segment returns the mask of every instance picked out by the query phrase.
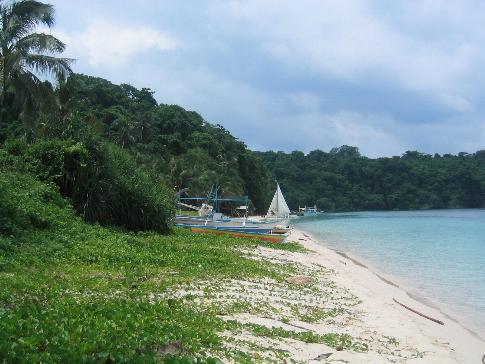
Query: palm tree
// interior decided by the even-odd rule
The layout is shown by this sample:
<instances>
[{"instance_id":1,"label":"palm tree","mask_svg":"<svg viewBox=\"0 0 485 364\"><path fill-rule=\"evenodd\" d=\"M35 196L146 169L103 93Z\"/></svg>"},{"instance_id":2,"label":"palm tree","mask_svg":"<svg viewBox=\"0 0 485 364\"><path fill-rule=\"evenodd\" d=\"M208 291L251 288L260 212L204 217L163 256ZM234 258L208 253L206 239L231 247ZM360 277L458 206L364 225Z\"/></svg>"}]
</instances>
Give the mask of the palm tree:
<instances>
[{"instance_id":1,"label":"palm tree","mask_svg":"<svg viewBox=\"0 0 485 364\"><path fill-rule=\"evenodd\" d=\"M40 75L51 77L59 81L65 79L72 72L70 67L71 59L55 57L64 51L66 45L50 34L40 33L35 32L37 26L42 25L50 28L54 22L54 9L52 5L30 0L8 1L0 0L0 125L13 119L21 118L25 121L32 117L34 111L39 110L53 99L53 91L50 83L39 79Z\"/></svg>"}]
</instances>

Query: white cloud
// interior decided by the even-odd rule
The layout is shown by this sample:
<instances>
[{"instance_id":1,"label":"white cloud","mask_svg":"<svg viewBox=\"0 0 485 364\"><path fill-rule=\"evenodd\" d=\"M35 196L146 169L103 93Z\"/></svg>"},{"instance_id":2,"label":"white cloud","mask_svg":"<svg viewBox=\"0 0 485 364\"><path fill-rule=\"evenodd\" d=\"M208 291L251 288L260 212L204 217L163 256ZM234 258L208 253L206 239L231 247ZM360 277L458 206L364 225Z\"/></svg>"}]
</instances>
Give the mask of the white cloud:
<instances>
[{"instance_id":1,"label":"white cloud","mask_svg":"<svg viewBox=\"0 0 485 364\"><path fill-rule=\"evenodd\" d=\"M310 151L317 146L322 149L327 150L337 146L344 145L358 146L362 154L373 157L385 155L398 155L408 148L407 141L403 140L397 139L393 132L399 124L391 118L383 115L371 114L367 115L348 110L343 110L329 114L309 114L300 118L295 122L298 127L294 133L294 137L299 139L298 142L307 144L306 151Z\"/></svg>"},{"instance_id":2,"label":"white cloud","mask_svg":"<svg viewBox=\"0 0 485 364\"><path fill-rule=\"evenodd\" d=\"M293 92L288 97L289 101L299 110L301 110L305 112L318 110L322 104L322 97L309 92Z\"/></svg>"},{"instance_id":3,"label":"white cloud","mask_svg":"<svg viewBox=\"0 0 485 364\"><path fill-rule=\"evenodd\" d=\"M451 108L457 111L464 112L470 112L474 110L474 105L468 100L467 99L460 95L454 94L442 94L441 97L442 102L447 105Z\"/></svg>"},{"instance_id":4,"label":"white cloud","mask_svg":"<svg viewBox=\"0 0 485 364\"><path fill-rule=\"evenodd\" d=\"M144 52L152 50L161 51L171 51L177 48L178 44L174 38L155 29L144 26L124 26L109 22L103 21L96 21L89 24L84 31L76 33L57 33L58 37L68 44L67 52L77 58L87 58L89 65L94 68L102 66L119 66L124 65L132 61L136 62L135 58Z\"/></svg>"},{"instance_id":5,"label":"white cloud","mask_svg":"<svg viewBox=\"0 0 485 364\"><path fill-rule=\"evenodd\" d=\"M224 6L219 5L216 11L220 18L229 20L224 24L248 30L267 52L290 68L305 68L349 82L372 82L373 78L384 79L407 90L435 96L436 100L457 111L470 108L463 105L471 102L465 90L457 88L473 78L478 53L485 38L480 33L467 29L467 21L457 22L455 12L442 10L437 6L431 9L430 4L419 6L414 2L414 11L419 12L420 17L416 19L409 18L399 19L399 14L377 13L371 1L357 0L325 1L309 0L295 1L267 0L230 1ZM455 27L450 33L468 34L468 39L446 40L449 31L447 22L448 17ZM427 20L432 17L435 22L439 13L441 29L428 29ZM443 36L425 34L412 30L424 28L430 33L435 32ZM399 2L398 6L410 12L411 4ZM450 102L451 95L461 102ZM461 3L451 8L460 8Z\"/></svg>"}]
</instances>

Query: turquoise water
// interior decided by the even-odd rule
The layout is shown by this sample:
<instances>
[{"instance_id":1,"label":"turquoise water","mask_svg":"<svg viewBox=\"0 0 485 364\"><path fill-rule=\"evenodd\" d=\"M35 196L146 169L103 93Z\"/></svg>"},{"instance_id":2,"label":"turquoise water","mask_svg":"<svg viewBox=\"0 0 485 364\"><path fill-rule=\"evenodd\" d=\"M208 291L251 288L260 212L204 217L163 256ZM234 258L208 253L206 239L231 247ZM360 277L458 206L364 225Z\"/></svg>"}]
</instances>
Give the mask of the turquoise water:
<instances>
[{"instance_id":1,"label":"turquoise water","mask_svg":"<svg viewBox=\"0 0 485 364\"><path fill-rule=\"evenodd\" d=\"M447 210L345 213L335 214L323 214L313 217L304 217L292 222L296 227L309 233L331 248L348 252L352 255L361 257L383 272L390 274L409 287L411 292L436 304L445 312L458 319L466 326L476 331L483 337L485 336L485 209L466 209L462 210Z\"/></svg>"}]
</instances>

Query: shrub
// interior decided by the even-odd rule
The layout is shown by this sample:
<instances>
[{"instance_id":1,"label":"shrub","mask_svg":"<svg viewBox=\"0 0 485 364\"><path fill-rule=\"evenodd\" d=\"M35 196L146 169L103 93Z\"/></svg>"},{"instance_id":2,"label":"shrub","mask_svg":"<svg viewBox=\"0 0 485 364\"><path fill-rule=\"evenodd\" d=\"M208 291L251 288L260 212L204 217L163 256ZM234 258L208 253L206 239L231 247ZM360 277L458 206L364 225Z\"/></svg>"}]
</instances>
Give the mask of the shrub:
<instances>
[{"instance_id":1,"label":"shrub","mask_svg":"<svg viewBox=\"0 0 485 364\"><path fill-rule=\"evenodd\" d=\"M14 241L17 245L21 243L25 240L31 240L29 234L36 231L51 228L59 228L62 223L66 223L72 220L75 216L68 203L59 194L56 186L38 181L35 177L19 173L6 171L0 174L0 249L6 250L12 246Z\"/></svg>"},{"instance_id":2,"label":"shrub","mask_svg":"<svg viewBox=\"0 0 485 364\"><path fill-rule=\"evenodd\" d=\"M153 176L146 170L137 166L134 160L128 153L113 145L96 141L85 143L62 140L44 140L29 146L25 144L21 149L17 143L7 143L5 150L0 153L0 169L15 161L15 169L32 173L43 181L51 182L57 185L62 196L71 200L75 210L88 221L108 225L113 225L136 231L152 230L162 233L168 233L170 229L170 220L174 212L174 195L157 176Z\"/></svg>"}]
</instances>

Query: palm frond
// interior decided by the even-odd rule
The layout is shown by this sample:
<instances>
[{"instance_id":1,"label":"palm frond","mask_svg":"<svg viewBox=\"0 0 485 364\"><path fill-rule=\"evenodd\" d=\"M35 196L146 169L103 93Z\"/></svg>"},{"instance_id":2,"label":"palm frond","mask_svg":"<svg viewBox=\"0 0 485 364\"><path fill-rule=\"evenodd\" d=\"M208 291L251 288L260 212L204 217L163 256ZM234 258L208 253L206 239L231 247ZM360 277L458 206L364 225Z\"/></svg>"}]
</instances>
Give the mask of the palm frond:
<instances>
[{"instance_id":1,"label":"palm frond","mask_svg":"<svg viewBox=\"0 0 485 364\"><path fill-rule=\"evenodd\" d=\"M54 23L54 9L52 5L30 0L25 0L12 3L9 10L5 11L6 15L3 20L3 32L6 40L12 42L32 32L36 26L42 24L51 27Z\"/></svg>"},{"instance_id":2,"label":"palm frond","mask_svg":"<svg viewBox=\"0 0 485 364\"><path fill-rule=\"evenodd\" d=\"M65 49L65 44L61 41L55 37L51 35L42 33L34 33L26 36L18 40L14 46L14 50L17 50L23 54L27 54L32 52L43 53L48 53L53 54L62 53Z\"/></svg>"},{"instance_id":3,"label":"palm frond","mask_svg":"<svg viewBox=\"0 0 485 364\"><path fill-rule=\"evenodd\" d=\"M33 121L39 119L39 114L49 109L53 110L59 107L56 101L52 86L48 81L43 82L38 78L42 75L55 77L58 81L66 79L72 72L70 65L74 60L66 58L58 58L54 56L61 53L65 50L65 44L54 36L47 34L35 32L37 26L44 25L51 27L54 23L54 9L52 5L33 0L0 0L0 103L10 110L14 110L18 115L13 118L20 118L31 125L25 129L33 131Z\"/></svg>"},{"instance_id":4,"label":"palm frond","mask_svg":"<svg viewBox=\"0 0 485 364\"><path fill-rule=\"evenodd\" d=\"M49 56L37 54L35 55L28 55L23 58L23 62L30 68L39 73L46 74L50 73L54 74L57 79L60 80L66 79L72 72L70 65L74 60L67 58L60 58Z\"/></svg>"},{"instance_id":5,"label":"palm frond","mask_svg":"<svg viewBox=\"0 0 485 364\"><path fill-rule=\"evenodd\" d=\"M4 56L4 62L3 62L5 69L7 75L11 74L21 66L22 55L18 52L14 52L12 53L8 53L8 54Z\"/></svg>"},{"instance_id":6,"label":"palm frond","mask_svg":"<svg viewBox=\"0 0 485 364\"><path fill-rule=\"evenodd\" d=\"M12 14L20 18L22 22L34 25L43 24L50 27L54 24L54 8L52 5L43 3L38 1L30 0L21 0L23 1L13 2L11 10Z\"/></svg>"},{"instance_id":7,"label":"palm frond","mask_svg":"<svg viewBox=\"0 0 485 364\"><path fill-rule=\"evenodd\" d=\"M38 89L42 83L40 79L35 75L31 72L27 70L28 71L21 71L16 73L14 77L11 78L11 84L15 91L15 97L17 102L27 97L32 96L34 97L39 95Z\"/></svg>"},{"instance_id":8,"label":"palm frond","mask_svg":"<svg viewBox=\"0 0 485 364\"><path fill-rule=\"evenodd\" d=\"M15 100L18 105L27 101L31 104L36 106L37 109L54 107L55 103L55 97L51 89L33 73L27 70L22 70L16 74L16 77L12 79L12 85L15 90Z\"/></svg>"}]
</instances>

